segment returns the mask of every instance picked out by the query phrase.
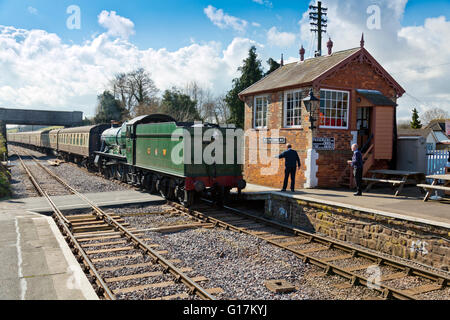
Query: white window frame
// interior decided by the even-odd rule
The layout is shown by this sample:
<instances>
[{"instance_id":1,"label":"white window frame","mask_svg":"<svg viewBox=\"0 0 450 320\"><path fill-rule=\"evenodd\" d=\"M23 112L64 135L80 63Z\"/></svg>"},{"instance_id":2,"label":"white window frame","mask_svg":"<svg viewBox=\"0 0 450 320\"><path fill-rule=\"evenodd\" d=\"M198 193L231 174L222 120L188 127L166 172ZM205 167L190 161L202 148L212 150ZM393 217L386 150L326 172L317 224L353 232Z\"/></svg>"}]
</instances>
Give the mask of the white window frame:
<instances>
[{"instance_id":1,"label":"white window frame","mask_svg":"<svg viewBox=\"0 0 450 320\"><path fill-rule=\"evenodd\" d=\"M320 128L327 129L337 129L348 130L349 126L350 105L350 91L340 90L329 89L325 88L321 88L320 91L320 92L325 91L341 93L347 93L347 112L346 123L346 127L340 126L325 126L320 125ZM321 104L322 98L322 93L320 96L320 102ZM319 114L320 112L320 105L319 106ZM319 121L320 123L320 119L319 117Z\"/></svg>"},{"instance_id":2,"label":"white window frame","mask_svg":"<svg viewBox=\"0 0 450 320\"><path fill-rule=\"evenodd\" d=\"M283 128L303 128L302 121L302 104L303 94L303 90L299 89L295 90L286 91L284 94L283 111ZM299 125L288 126L287 123L287 96L288 94L292 94L294 93L300 93L300 120L301 124Z\"/></svg>"},{"instance_id":3,"label":"white window frame","mask_svg":"<svg viewBox=\"0 0 450 320\"><path fill-rule=\"evenodd\" d=\"M256 129L267 129L268 127L268 120L269 102L269 96L267 95L263 95L259 96L255 96L254 100L253 115L253 128ZM256 119L257 103L257 99L261 99L259 98L265 98L267 103L266 120L266 126L256 126L256 122L257 118Z\"/></svg>"}]
</instances>

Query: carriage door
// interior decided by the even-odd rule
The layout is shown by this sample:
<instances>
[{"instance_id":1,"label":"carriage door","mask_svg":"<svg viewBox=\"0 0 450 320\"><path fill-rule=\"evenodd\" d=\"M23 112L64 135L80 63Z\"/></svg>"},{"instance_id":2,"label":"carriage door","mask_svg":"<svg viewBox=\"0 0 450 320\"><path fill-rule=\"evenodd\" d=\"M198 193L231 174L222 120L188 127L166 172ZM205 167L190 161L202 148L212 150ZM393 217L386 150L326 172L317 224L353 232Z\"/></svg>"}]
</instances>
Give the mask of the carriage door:
<instances>
[{"instance_id":1,"label":"carriage door","mask_svg":"<svg viewBox=\"0 0 450 320\"><path fill-rule=\"evenodd\" d=\"M371 118L372 108L370 107L363 107L357 109L357 120L358 140L358 144L362 150L363 149L368 147L370 146L366 146L372 134L371 122Z\"/></svg>"}]
</instances>

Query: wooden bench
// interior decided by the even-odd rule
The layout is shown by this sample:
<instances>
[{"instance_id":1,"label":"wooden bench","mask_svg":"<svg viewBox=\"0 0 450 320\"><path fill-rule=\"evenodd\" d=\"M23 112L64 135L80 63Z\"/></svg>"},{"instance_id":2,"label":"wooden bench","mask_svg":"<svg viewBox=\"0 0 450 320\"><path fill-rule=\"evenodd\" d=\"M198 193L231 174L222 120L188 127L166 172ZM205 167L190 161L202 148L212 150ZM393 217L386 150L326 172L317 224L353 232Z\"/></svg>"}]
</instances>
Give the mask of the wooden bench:
<instances>
[{"instance_id":1,"label":"wooden bench","mask_svg":"<svg viewBox=\"0 0 450 320\"><path fill-rule=\"evenodd\" d=\"M450 193L450 187L443 186L437 185L419 184L416 186L425 189L427 192L427 194L424 199L425 202L429 200L429 197L430 191L434 190L449 191Z\"/></svg>"},{"instance_id":2,"label":"wooden bench","mask_svg":"<svg viewBox=\"0 0 450 320\"><path fill-rule=\"evenodd\" d=\"M373 173L371 178L363 178L363 181L369 182L365 192L367 192L377 183L385 183L392 184L393 187L398 187L395 191L396 198L401 192L406 183L410 180L415 180L417 184L425 181L425 174L418 172L413 172L397 170L374 170L369 172Z\"/></svg>"},{"instance_id":3,"label":"wooden bench","mask_svg":"<svg viewBox=\"0 0 450 320\"><path fill-rule=\"evenodd\" d=\"M363 178L363 181L374 182L386 183L390 183L394 185L401 184L404 182L401 180L389 180L385 179L367 178Z\"/></svg>"}]
</instances>

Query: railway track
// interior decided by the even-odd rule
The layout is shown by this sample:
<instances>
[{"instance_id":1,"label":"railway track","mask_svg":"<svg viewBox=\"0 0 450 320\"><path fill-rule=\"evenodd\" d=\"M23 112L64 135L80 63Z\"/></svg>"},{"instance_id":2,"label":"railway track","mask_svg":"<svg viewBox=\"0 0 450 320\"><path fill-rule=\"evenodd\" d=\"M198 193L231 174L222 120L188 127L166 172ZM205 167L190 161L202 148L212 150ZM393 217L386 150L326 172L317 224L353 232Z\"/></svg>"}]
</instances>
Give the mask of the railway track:
<instances>
[{"instance_id":1,"label":"railway track","mask_svg":"<svg viewBox=\"0 0 450 320\"><path fill-rule=\"evenodd\" d=\"M83 215L65 216L57 207L45 189L38 181L33 173L25 163L20 155L16 152L20 162L31 182L41 196L46 198L54 213L53 217L74 254L96 290L97 294L104 299L115 300L118 295L125 296L139 292L158 290L164 292L164 288L175 286L181 287L173 290L177 294L165 295L157 295L149 293L150 299L163 300L197 298L207 300L216 300L214 294L222 292L220 288L205 289L199 283L207 282L207 278L201 276L189 277L187 273L192 272L191 268L179 268L175 265L182 261L172 260L164 257L168 251L157 251L158 245L151 243L151 239L142 238L144 231L128 227L120 217L106 213L92 202L43 165L35 158L29 154L33 162L66 189L90 205L93 213ZM138 283L130 285L134 281Z\"/></svg>"},{"instance_id":2,"label":"railway track","mask_svg":"<svg viewBox=\"0 0 450 320\"><path fill-rule=\"evenodd\" d=\"M193 228L216 227L248 234L292 253L304 262L309 263L322 270L318 276L337 275L343 279L340 288L344 289L359 285L363 285L380 292L380 298L387 299L425 299L428 293L440 293L444 296L450 296L449 284L450 280L449 275L444 272L436 272L394 259L336 240L307 232L251 214L247 211L229 207L221 208L216 208L207 203L197 206L193 210L189 210L178 204L169 202L173 213L185 216L195 221L193 224L169 227L170 230L181 230L186 227ZM80 230L77 239L84 248L96 248L90 251L107 250L102 246L102 241L113 243L113 238L120 242L135 244L132 240L123 237L122 230L110 225L103 225L102 215L94 211L93 215L69 217L69 222L80 228L91 222L94 229L96 226L109 228L103 231ZM108 271L118 269L114 267L104 267L99 271ZM130 230L136 236L140 235L140 230ZM188 297L185 295L167 297L172 298ZM115 246L110 250L122 250ZM401 283L406 279L407 286Z\"/></svg>"},{"instance_id":3,"label":"railway track","mask_svg":"<svg viewBox=\"0 0 450 320\"><path fill-rule=\"evenodd\" d=\"M197 221L201 221L205 223L212 223L214 226L237 232L251 235L292 253L304 262L314 265L321 269L323 276L335 274L342 277L343 282L340 288L344 289L359 285L363 285L380 292L380 298L387 299L418 300L428 293L438 291L445 295L450 295L449 285L450 281L450 276L442 272L435 272L395 260L382 255L362 249L340 241L307 232L254 215L246 211L228 207L220 208L213 208L210 203L198 206L194 209L190 210L176 203L167 203L179 214L191 217ZM412 285L404 286L403 281Z\"/></svg>"}]
</instances>

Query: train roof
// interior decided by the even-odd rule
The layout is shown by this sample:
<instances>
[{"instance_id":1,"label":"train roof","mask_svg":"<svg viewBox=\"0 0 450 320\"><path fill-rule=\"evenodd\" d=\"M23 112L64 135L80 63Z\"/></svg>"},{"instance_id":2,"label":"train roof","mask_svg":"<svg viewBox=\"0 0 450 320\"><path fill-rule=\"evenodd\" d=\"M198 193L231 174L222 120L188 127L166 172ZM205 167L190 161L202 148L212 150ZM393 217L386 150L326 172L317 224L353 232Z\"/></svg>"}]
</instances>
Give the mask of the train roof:
<instances>
[{"instance_id":1,"label":"train roof","mask_svg":"<svg viewBox=\"0 0 450 320\"><path fill-rule=\"evenodd\" d=\"M100 125L95 125L79 127L69 128L64 129L60 129L60 133L90 133L92 130L98 128L96 127L101 127L110 126L107 124L98 124Z\"/></svg>"},{"instance_id":2,"label":"train roof","mask_svg":"<svg viewBox=\"0 0 450 320\"><path fill-rule=\"evenodd\" d=\"M146 115L135 118L131 120L126 124L129 125L135 125L147 123L159 123L172 122L176 122L176 120L172 117L168 115L162 114L153 114L151 115Z\"/></svg>"}]
</instances>

